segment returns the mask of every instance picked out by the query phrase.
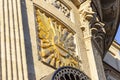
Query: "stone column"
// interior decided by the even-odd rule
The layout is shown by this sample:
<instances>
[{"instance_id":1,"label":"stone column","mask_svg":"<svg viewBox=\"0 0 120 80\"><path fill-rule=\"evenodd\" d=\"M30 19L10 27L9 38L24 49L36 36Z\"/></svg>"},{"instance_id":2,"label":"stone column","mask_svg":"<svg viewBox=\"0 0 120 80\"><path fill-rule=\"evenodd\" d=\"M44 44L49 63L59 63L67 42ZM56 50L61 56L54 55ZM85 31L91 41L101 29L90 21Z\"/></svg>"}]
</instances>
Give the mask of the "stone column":
<instances>
[{"instance_id":1,"label":"stone column","mask_svg":"<svg viewBox=\"0 0 120 80\"><path fill-rule=\"evenodd\" d=\"M103 27L104 25L104 23L103 23L99 20L97 12L94 11L92 5L91 7L92 3L92 0L87 0L83 3L82 3L79 10L80 10L80 16L81 28L83 31L85 44L86 46L86 50L88 58L89 63L88 61L88 63L90 68L90 75L89 75L92 80L106 80L102 61L102 56L104 52L104 41L105 31Z\"/></svg>"},{"instance_id":2,"label":"stone column","mask_svg":"<svg viewBox=\"0 0 120 80\"><path fill-rule=\"evenodd\" d=\"M2 78L0 80L28 80L27 71L26 58L25 49L23 31L22 21L21 14L21 5L20 0L0 0L0 30L1 34L0 35L0 51L1 67L2 67L0 72L2 73Z\"/></svg>"}]
</instances>

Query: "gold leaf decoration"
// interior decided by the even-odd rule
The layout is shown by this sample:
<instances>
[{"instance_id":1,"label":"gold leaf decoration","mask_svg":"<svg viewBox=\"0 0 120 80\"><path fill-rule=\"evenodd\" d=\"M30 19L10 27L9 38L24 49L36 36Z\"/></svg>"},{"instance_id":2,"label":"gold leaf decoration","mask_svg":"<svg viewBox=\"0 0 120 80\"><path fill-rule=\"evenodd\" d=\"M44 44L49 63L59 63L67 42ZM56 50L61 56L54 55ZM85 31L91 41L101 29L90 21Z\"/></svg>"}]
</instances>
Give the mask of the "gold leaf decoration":
<instances>
[{"instance_id":1,"label":"gold leaf decoration","mask_svg":"<svg viewBox=\"0 0 120 80\"><path fill-rule=\"evenodd\" d=\"M37 22L38 38L41 40L38 42L41 49L40 48L39 54L41 57L43 62L44 62L50 65L55 68L58 68L64 66L68 66L77 67L78 69L79 65L77 58L73 55L75 55L75 49L76 45L74 43L74 34L68 29L64 26L63 25L59 25L57 21L54 20L56 19L51 18L46 16L45 13L40 12L40 11L37 7L36 10L36 20Z\"/></svg>"}]
</instances>

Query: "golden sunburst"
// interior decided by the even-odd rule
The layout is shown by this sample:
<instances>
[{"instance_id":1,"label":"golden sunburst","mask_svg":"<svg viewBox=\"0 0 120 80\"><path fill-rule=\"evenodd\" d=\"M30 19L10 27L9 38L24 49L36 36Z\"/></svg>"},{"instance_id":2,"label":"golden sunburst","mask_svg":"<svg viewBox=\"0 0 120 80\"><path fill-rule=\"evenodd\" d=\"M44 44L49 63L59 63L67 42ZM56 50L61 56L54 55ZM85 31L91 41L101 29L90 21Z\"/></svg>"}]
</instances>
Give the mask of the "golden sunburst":
<instances>
[{"instance_id":1,"label":"golden sunburst","mask_svg":"<svg viewBox=\"0 0 120 80\"><path fill-rule=\"evenodd\" d=\"M75 55L75 49L76 45L74 43L74 39L73 35L74 36L72 32L71 32L66 28L58 24L57 23L55 20L49 17L48 17L43 13L41 13L39 9L36 9L36 20L38 25L37 30L38 28L38 36L40 40L39 45L41 49L40 54L41 57L43 62L44 62L51 65L52 66L56 68L62 67L63 66L67 66L78 67L78 61L73 57L71 57Z\"/></svg>"}]
</instances>

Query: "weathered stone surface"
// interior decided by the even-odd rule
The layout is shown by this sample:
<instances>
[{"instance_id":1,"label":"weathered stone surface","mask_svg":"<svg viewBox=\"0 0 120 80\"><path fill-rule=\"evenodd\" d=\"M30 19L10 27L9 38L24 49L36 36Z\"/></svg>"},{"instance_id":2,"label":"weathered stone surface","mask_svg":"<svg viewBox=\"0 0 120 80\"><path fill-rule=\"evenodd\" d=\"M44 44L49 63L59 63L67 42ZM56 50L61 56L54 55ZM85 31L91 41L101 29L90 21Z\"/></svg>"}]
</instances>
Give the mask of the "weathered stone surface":
<instances>
[{"instance_id":1,"label":"weathered stone surface","mask_svg":"<svg viewBox=\"0 0 120 80\"><path fill-rule=\"evenodd\" d=\"M56 71L56 67L57 68L64 66L71 66L79 68L83 72L92 80L106 80L105 74L106 73L109 73L103 65L103 58L111 43L114 37L115 33L117 29L117 25L119 17L119 10L120 0L0 0L0 42L0 80L39 80L44 77ZM111 62L115 63L115 61L111 59L107 59L108 63ZM117 73L113 72L109 74L116 77ZM40 14L36 15L36 11L40 11ZM110 64L114 67L117 67L113 64ZM40 15L45 15L39 18ZM43 25L44 22L47 25ZM118 75L116 79L119 79ZM109 68L110 69L114 71L113 69ZM55 52L56 50L57 54ZM105 73L104 72L105 68Z\"/></svg>"}]
</instances>

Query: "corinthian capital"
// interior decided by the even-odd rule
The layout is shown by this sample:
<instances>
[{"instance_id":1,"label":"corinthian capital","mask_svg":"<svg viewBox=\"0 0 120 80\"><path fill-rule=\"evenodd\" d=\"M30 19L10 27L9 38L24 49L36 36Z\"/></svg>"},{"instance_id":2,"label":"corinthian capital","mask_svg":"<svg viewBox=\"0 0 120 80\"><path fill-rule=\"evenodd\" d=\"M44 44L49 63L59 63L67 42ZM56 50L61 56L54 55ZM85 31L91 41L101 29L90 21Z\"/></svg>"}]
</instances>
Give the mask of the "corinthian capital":
<instances>
[{"instance_id":1,"label":"corinthian capital","mask_svg":"<svg viewBox=\"0 0 120 80\"><path fill-rule=\"evenodd\" d=\"M86 1L82 4L81 5L79 11L80 9L80 17L81 27L83 28L84 26L84 32L83 30L84 36L85 38L91 36L92 36L92 40L94 40L98 46L102 51L103 53L104 45L104 40L106 32L104 26L106 25L101 21L100 21L99 17L97 16L99 16L97 12L96 11L98 10L94 10L93 5L92 7L93 3L92 0L88 0Z\"/></svg>"}]
</instances>

